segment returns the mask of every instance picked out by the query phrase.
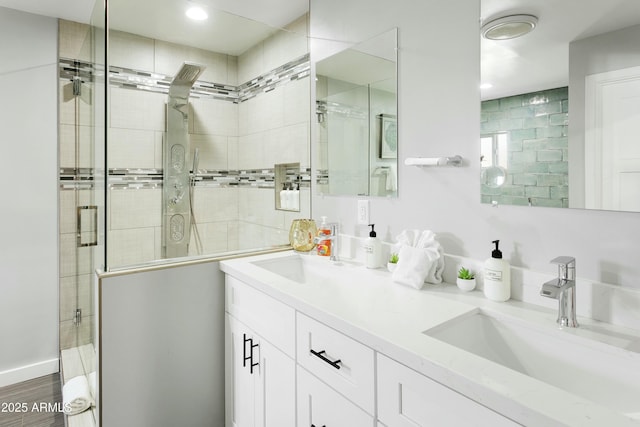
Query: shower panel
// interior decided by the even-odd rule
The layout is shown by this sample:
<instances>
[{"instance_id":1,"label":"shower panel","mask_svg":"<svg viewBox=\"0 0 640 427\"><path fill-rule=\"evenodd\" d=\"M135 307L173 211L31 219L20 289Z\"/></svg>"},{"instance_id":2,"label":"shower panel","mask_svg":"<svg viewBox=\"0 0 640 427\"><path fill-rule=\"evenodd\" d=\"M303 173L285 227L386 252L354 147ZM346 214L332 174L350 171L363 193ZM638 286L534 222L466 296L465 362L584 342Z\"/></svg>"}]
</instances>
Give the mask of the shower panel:
<instances>
[{"instance_id":1,"label":"shower panel","mask_svg":"<svg viewBox=\"0 0 640 427\"><path fill-rule=\"evenodd\" d=\"M164 140L163 153L164 164L163 169L163 257L168 258L188 256L191 224L190 191L191 179L188 160L189 150L188 122L189 106L189 96L192 86L205 69L203 65L185 62L173 79L169 88L166 116L166 136Z\"/></svg>"}]
</instances>

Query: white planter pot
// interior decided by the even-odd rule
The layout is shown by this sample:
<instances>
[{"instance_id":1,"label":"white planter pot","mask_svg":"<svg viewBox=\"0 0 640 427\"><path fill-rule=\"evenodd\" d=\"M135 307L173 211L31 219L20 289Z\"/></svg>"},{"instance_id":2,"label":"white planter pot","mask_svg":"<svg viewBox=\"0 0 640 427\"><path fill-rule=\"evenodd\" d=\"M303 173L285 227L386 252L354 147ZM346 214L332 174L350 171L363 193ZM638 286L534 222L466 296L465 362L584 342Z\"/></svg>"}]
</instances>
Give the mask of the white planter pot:
<instances>
[{"instance_id":1,"label":"white planter pot","mask_svg":"<svg viewBox=\"0 0 640 427\"><path fill-rule=\"evenodd\" d=\"M389 272L393 272L396 268L397 267L397 263L392 263L388 262L387 264L387 268Z\"/></svg>"},{"instance_id":2,"label":"white planter pot","mask_svg":"<svg viewBox=\"0 0 640 427\"><path fill-rule=\"evenodd\" d=\"M459 289L466 292L471 291L476 288L476 279L463 279L457 278L456 284Z\"/></svg>"}]
</instances>

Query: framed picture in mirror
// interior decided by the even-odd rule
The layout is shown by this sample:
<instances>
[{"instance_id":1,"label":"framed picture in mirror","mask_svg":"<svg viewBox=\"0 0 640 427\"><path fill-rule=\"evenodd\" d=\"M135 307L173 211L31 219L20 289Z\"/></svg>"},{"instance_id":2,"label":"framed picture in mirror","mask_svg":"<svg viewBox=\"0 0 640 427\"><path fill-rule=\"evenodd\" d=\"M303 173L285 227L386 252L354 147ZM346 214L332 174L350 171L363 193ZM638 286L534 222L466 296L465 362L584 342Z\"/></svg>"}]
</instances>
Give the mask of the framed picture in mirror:
<instances>
[{"instance_id":1,"label":"framed picture in mirror","mask_svg":"<svg viewBox=\"0 0 640 427\"><path fill-rule=\"evenodd\" d=\"M378 116L380 123L380 159L392 159L397 158L397 119L395 115L383 114L379 114Z\"/></svg>"}]
</instances>

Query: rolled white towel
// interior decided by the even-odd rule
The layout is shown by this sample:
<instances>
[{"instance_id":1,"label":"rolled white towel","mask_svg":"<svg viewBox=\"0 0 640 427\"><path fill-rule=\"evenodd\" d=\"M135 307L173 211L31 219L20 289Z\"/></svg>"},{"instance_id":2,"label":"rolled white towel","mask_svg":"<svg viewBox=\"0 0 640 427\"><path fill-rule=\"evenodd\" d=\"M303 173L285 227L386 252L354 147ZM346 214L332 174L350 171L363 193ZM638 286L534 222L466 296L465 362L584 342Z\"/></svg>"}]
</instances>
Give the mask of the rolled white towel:
<instances>
[{"instance_id":1,"label":"rolled white towel","mask_svg":"<svg viewBox=\"0 0 640 427\"><path fill-rule=\"evenodd\" d=\"M71 379L64 385L62 390L63 398L63 407L67 415L74 415L82 412L90 408L95 403L91 395L89 384L86 376L82 375Z\"/></svg>"},{"instance_id":2,"label":"rolled white towel","mask_svg":"<svg viewBox=\"0 0 640 427\"><path fill-rule=\"evenodd\" d=\"M412 229L410 230L403 230L396 238L397 243L394 247L394 252L399 252L399 260L397 270L400 266L402 258L400 255L403 247L407 246L416 249L422 249L427 254L422 261L421 270L426 270L423 280L429 283L437 284L442 282L442 277L444 270L444 255L442 246L436 239L436 235L433 231L425 230ZM422 282L418 285L411 285L419 289L422 287ZM403 279L405 282L409 279ZM404 266L403 270L408 267ZM397 281L394 277L394 281Z\"/></svg>"},{"instance_id":3,"label":"rolled white towel","mask_svg":"<svg viewBox=\"0 0 640 427\"><path fill-rule=\"evenodd\" d=\"M432 248L419 248L405 245L400 248L398 264L392 275L392 281L419 289L423 287L425 280L435 270L437 263L440 258L438 251Z\"/></svg>"}]
</instances>

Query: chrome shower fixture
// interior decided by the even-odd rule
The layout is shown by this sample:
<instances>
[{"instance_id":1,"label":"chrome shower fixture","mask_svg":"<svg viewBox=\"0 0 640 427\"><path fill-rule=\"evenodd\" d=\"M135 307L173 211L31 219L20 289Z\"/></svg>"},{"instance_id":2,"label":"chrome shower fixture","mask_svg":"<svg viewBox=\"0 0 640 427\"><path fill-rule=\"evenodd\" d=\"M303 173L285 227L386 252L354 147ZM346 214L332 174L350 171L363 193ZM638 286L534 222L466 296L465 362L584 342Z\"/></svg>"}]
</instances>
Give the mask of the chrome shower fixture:
<instances>
[{"instance_id":1,"label":"chrome shower fixture","mask_svg":"<svg viewBox=\"0 0 640 427\"><path fill-rule=\"evenodd\" d=\"M191 189L197 170L190 172L187 157L190 152L188 131L189 125L189 95L193 85L206 67L197 63L184 62L170 84L166 112L166 135L163 146L163 258L169 258L187 256L189 252L189 246L194 218L192 212L192 193ZM197 150L193 160L193 168L197 168Z\"/></svg>"},{"instance_id":2,"label":"chrome shower fixture","mask_svg":"<svg viewBox=\"0 0 640 427\"><path fill-rule=\"evenodd\" d=\"M169 97L177 97L184 98L188 97L190 91L193 85L204 71L206 67L200 64L185 61L174 77L170 85L169 92Z\"/></svg>"}]
</instances>

